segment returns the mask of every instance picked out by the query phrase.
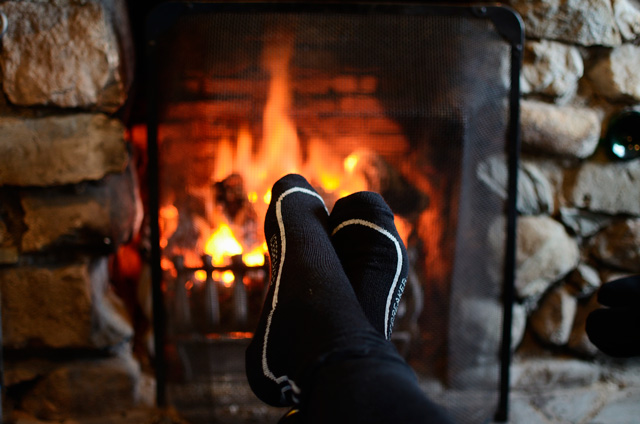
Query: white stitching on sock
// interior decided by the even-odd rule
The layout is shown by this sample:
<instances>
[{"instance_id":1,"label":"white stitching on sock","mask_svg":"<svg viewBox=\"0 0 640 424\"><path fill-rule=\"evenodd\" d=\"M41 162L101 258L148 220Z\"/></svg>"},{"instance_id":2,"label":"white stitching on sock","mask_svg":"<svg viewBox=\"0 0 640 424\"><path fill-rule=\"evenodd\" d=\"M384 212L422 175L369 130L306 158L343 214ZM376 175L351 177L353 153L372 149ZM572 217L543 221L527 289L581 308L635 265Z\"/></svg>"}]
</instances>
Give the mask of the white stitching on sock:
<instances>
[{"instance_id":1,"label":"white stitching on sock","mask_svg":"<svg viewBox=\"0 0 640 424\"><path fill-rule=\"evenodd\" d=\"M282 201L288 195L295 192L300 192L317 197L322 203L328 214L327 208L321 196L315 192L301 187L294 187L282 193L276 202L276 216L279 228L281 239L279 266L274 285L274 293L270 312L268 316L263 343L262 356L262 365L263 373L266 377L279 384L286 382L290 384L281 388L282 393L285 394L288 390L292 390L295 394L299 394L300 390L296 383L285 375L277 377L269 368L267 360L267 347L271 324L273 315L277 306L280 281L284 263L286 248L286 238L284 224L282 216Z\"/></svg>"},{"instance_id":2,"label":"white stitching on sock","mask_svg":"<svg viewBox=\"0 0 640 424\"><path fill-rule=\"evenodd\" d=\"M389 318L389 314L395 289L397 285L403 264L402 253L398 240L387 230L371 222L360 219L350 219L339 224L332 232L331 236L333 236L341 229L349 225L362 225L378 231L390 239L395 244L398 259L397 263L396 272L386 300L384 321L385 337L386 339L390 339Z\"/></svg>"}]
</instances>

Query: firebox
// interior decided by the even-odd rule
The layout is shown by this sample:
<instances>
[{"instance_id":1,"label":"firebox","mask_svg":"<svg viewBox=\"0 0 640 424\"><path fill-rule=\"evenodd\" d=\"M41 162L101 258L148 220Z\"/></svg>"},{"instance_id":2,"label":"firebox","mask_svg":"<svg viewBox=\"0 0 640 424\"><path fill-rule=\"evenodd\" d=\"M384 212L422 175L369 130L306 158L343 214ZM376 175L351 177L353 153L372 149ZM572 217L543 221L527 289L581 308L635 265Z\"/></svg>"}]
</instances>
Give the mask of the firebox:
<instances>
[{"instance_id":1,"label":"firebox","mask_svg":"<svg viewBox=\"0 0 640 424\"><path fill-rule=\"evenodd\" d=\"M416 371L427 394L450 409L459 422L481 422L506 415L511 316L510 309L514 261L515 195L518 148L518 82L522 36L521 22L515 12L500 6L443 6L421 5L270 3L167 3L154 10L148 21L150 201L158 403L174 405L196 423L234 414L236 421L261 413L244 382L244 351L258 318L270 274L262 225L273 182L287 173L301 173L315 186L329 208L342 196L361 190L378 191L394 211L397 226L410 255L410 275L396 322L393 341ZM500 172L504 175L504 192L487 187L483 175Z\"/></svg>"}]
</instances>

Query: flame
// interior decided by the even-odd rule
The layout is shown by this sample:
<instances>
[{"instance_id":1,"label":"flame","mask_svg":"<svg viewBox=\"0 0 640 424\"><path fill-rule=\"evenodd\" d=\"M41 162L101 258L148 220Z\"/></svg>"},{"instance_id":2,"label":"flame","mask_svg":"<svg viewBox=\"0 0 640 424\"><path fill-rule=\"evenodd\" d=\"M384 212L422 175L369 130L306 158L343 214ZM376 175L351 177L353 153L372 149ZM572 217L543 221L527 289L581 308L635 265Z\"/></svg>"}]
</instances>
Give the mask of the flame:
<instances>
[{"instance_id":1,"label":"flame","mask_svg":"<svg viewBox=\"0 0 640 424\"><path fill-rule=\"evenodd\" d=\"M349 173L353 173L356 167L359 160L359 156L357 154L353 153L351 154L345 158L344 163L344 169Z\"/></svg>"},{"instance_id":2,"label":"flame","mask_svg":"<svg viewBox=\"0 0 640 424\"><path fill-rule=\"evenodd\" d=\"M242 254L243 249L239 242L236 239L230 227L226 224L221 224L215 232L211 236L206 243L204 252L212 257L212 264L215 266L222 266L228 263L228 259L232 256Z\"/></svg>"},{"instance_id":3,"label":"flame","mask_svg":"<svg viewBox=\"0 0 640 424\"><path fill-rule=\"evenodd\" d=\"M177 208L173 205L167 205L159 208L159 220L160 234L162 234L160 241L160 245L163 249L167 246L169 238L171 237L176 230L178 226L178 219L179 213Z\"/></svg>"},{"instance_id":4,"label":"flame","mask_svg":"<svg viewBox=\"0 0 640 424\"><path fill-rule=\"evenodd\" d=\"M230 218L211 200L211 184L225 179L233 174L241 175L247 200L260 221L265 216L267 208L272 199L271 186L276 180L289 173L301 173L329 199L335 199L369 188L362 172L361 158L356 152L345 157L345 151L340 152L336 143L331 144L318 136L305 139L304 150L299 140L297 128L291 115L292 103L292 93L289 75L294 43L293 36L284 34L265 48L261 63L270 76L267 101L263 113L262 140L254 140L254 130L248 122L239 124L235 133L228 133L211 146L213 150L206 155L213 160L207 166L212 170L209 183L198 187L189 187L189 191L203 198L207 205L205 229L197 225L201 237L191 250L173 246L167 256L182 255L186 267L200 267L202 253L212 256L212 266L221 267L229 265L233 256L242 255L242 262L248 266L264 266L267 249L265 242L257 246L245 245L240 233L234 234L231 227L242 226ZM178 227L178 209L171 204L160 208L161 248L165 248ZM232 272L215 270L210 277L229 287L236 279ZM206 271L197 271L192 280L196 284L207 280ZM162 258L162 268L168 271L177 272L171 260ZM405 240L410 224L401 222L398 225ZM363 145L367 140L349 140L352 145ZM246 244L256 242L254 238Z\"/></svg>"},{"instance_id":5,"label":"flame","mask_svg":"<svg viewBox=\"0 0 640 424\"><path fill-rule=\"evenodd\" d=\"M243 255L242 259L245 265L250 266L260 266L264 265L265 261L265 255L267 248L266 242L264 242L253 250Z\"/></svg>"}]
</instances>

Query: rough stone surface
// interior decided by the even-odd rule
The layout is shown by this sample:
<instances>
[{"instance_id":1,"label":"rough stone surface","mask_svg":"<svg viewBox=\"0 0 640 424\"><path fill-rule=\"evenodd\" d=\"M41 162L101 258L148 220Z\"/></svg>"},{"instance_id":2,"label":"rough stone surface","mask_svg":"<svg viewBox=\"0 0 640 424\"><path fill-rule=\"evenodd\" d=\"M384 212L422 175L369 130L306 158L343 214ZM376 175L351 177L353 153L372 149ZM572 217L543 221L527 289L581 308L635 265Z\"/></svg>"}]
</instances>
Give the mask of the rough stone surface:
<instances>
[{"instance_id":1,"label":"rough stone surface","mask_svg":"<svg viewBox=\"0 0 640 424\"><path fill-rule=\"evenodd\" d=\"M640 3L636 0L612 0L615 20L617 25L624 40L629 41L635 40L640 34Z\"/></svg>"},{"instance_id":2,"label":"rough stone surface","mask_svg":"<svg viewBox=\"0 0 640 424\"><path fill-rule=\"evenodd\" d=\"M600 162L590 161L583 164L565 186L565 196L571 206L595 212L604 212L612 215L619 214L628 214L640 216L640 197L638 193L638 181L640 181L640 161L618 162Z\"/></svg>"},{"instance_id":3,"label":"rough stone surface","mask_svg":"<svg viewBox=\"0 0 640 424\"><path fill-rule=\"evenodd\" d=\"M523 147L532 151L566 157L585 158L593 154L598 144L601 124L598 115L592 109L580 108L569 106L558 106L537 101L523 100L521 104L522 113L521 118Z\"/></svg>"},{"instance_id":4,"label":"rough stone surface","mask_svg":"<svg viewBox=\"0 0 640 424\"><path fill-rule=\"evenodd\" d=\"M568 228L576 234L582 237L588 237L593 235L611 223L613 219L610 215L600 213L596 213L586 210L576 209L578 208L561 207L559 210L559 216L562 223Z\"/></svg>"},{"instance_id":5,"label":"rough stone surface","mask_svg":"<svg viewBox=\"0 0 640 424\"><path fill-rule=\"evenodd\" d=\"M576 241L568 235L562 225L551 218L543 216L519 217L517 232L516 271L515 287L517 295L521 298L541 295L552 284L560 279L578 265L580 253Z\"/></svg>"},{"instance_id":6,"label":"rough stone surface","mask_svg":"<svg viewBox=\"0 0 640 424\"><path fill-rule=\"evenodd\" d=\"M584 64L579 51L576 47L548 40L528 41L525 46L525 57L521 74L521 89L523 94L538 93L554 97L564 97L575 93L577 89L579 80L584 72Z\"/></svg>"},{"instance_id":7,"label":"rough stone surface","mask_svg":"<svg viewBox=\"0 0 640 424\"><path fill-rule=\"evenodd\" d=\"M532 402L536 409L542 411L547 422L560 423L575 423L584 422L585 415L587 416L597 411L602 405L606 398L599 390L593 390L589 391L577 389L573 390L557 391L542 393L535 397Z\"/></svg>"},{"instance_id":8,"label":"rough stone surface","mask_svg":"<svg viewBox=\"0 0 640 424\"><path fill-rule=\"evenodd\" d=\"M96 107L107 112L114 112L125 102L128 83L121 71L122 66L117 34L111 24L109 15L100 2L93 1L79 2L57 0L46 2L9 1L3 3L3 12L11 18L7 33L3 37L3 53L0 59L2 70L2 86L11 103L22 106L49 105L72 108Z\"/></svg>"},{"instance_id":9,"label":"rough stone surface","mask_svg":"<svg viewBox=\"0 0 640 424\"><path fill-rule=\"evenodd\" d=\"M37 382L33 388L24 397L21 404L23 410L41 419L52 420L59 420L67 418L80 418L90 416L98 416L116 411L125 411L135 406L138 400L140 373L139 366L130 354L122 354L116 357L104 359L75 361L64 365L56 369Z\"/></svg>"},{"instance_id":10,"label":"rough stone surface","mask_svg":"<svg viewBox=\"0 0 640 424\"><path fill-rule=\"evenodd\" d=\"M597 92L613 100L631 100L635 102L640 101L640 76L637 71L640 66L640 47L632 44L625 44L611 50L594 65L588 73L589 78L592 82Z\"/></svg>"},{"instance_id":11,"label":"rough stone surface","mask_svg":"<svg viewBox=\"0 0 640 424\"><path fill-rule=\"evenodd\" d=\"M523 17L526 34L532 38L543 38L562 41L586 46L599 45L611 46L620 44L621 40L620 33L617 27L612 6L610 0L511 0L507 2Z\"/></svg>"},{"instance_id":12,"label":"rough stone surface","mask_svg":"<svg viewBox=\"0 0 640 424\"><path fill-rule=\"evenodd\" d=\"M574 387L583 387L592 384L598 380L601 374L601 370L598 364L575 359L553 358L542 358L523 360L516 358L513 363L511 375L512 387L516 390L526 390L555 389L559 387L569 388Z\"/></svg>"},{"instance_id":13,"label":"rough stone surface","mask_svg":"<svg viewBox=\"0 0 640 424\"><path fill-rule=\"evenodd\" d=\"M36 380L49 373L59 366L59 363L54 360L50 360L42 358L30 358L23 360L13 358L5 360L4 365L4 382L6 387L10 387L17 384Z\"/></svg>"},{"instance_id":14,"label":"rough stone surface","mask_svg":"<svg viewBox=\"0 0 640 424\"><path fill-rule=\"evenodd\" d=\"M87 180L98 180L112 172L122 172L126 167L128 156L124 139L124 127L119 121L100 114L80 114L76 115L30 119L0 118L0 131L3 135L0 139L0 185L41 186L72 184Z\"/></svg>"},{"instance_id":15,"label":"rough stone surface","mask_svg":"<svg viewBox=\"0 0 640 424\"><path fill-rule=\"evenodd\" d=\"M63 190L49 189L25 191L21 197L21 203L24 214L24 222L27 228L22 237L22 252L32 252L55 246L92 246L104 244L117 245L129 240L139 227L142 213L142 209L133 173L130 169L125 173L110 175L96 184L83 184L72 187L72 192L68 189Z\"/></svg>"},{"instance_id":16,"label":"rough stone surface","mask_svg":"<svg viewBox=\"0 0 640 424\"><path fill-rule=\"evenodd\" d=\"M602 282L597 270L593 267L584 263L580 263L575 270L570 273L567 278L567 282L574 292L577 298L585 298L590 296L601 286Z\"/></svg>"},{"instance_id":17,"label":"rough stone surface","mask_svg":"<svg viewBox=\"0 0 640 424\"><path fill-rule=\"evenodd\" d=\"M569 341L577 307L577 301L564 285L552 289L546 294L538 306L538 309L531 314L529 321L532 329L535 333L544 343L559 346L565 345Z\"/></svg>"},{"instance_id":18,"label":"rough stone surface","mask_svg":"<svg viewBox=\"0 0 640 424\"><path fill-rule=\"evenodd\" d=\"M550 183L544 174L531 162L521 161L518 175L517 208L520 213L528 215L547 213L551 213L554 208L554 192ZM481 164L478 168L478 178L482 181L494 192L504 199L506 198L508 174L506 160L505 156L494 156Z\"/></svg>"},{"instance_id":19,"label":"rough stone surface","mask_svg":"<svg viewBox=\"0 0 640 424\"><path fill-rule=\"evenodd\" d=\"M632 272L640 272L640 218L623 220L603 230L594 237L591 242L591 253L603 263Z\"/></svg>"},{"instance_id":20,"label":"rough stone surface","mask_svg":"<svg viewBox=\"0 0 640 424\"><path fill-rule=\"evenodd\" d=\"M6 224L0 215L0 264L12 264L18 262L18 250L17 245L13 237L9 231Z\"/></svg>"},{"instance_id":21,"label":"rough stone surface","mask_svg":"<svg viewBox=\"0 0 640 424\"><path fill-rule=\"evenodd\" d=\"M640 391L638 387L630 387L618 386L609 382L597 382L587 386L566 389L561 387L549 388L545 390L533 391L524 389L511 391L509 423L520 424L582 423L587 424L631 424L637 422Z\"/></svg>"},{"instance_id":22,"label":"rough stone surface","mask_svg":"<svg viewBox=\"0 0 640 424\"><path fill-rule=\"evenodd\" d=\"M633 424L637 423L640 416L640 402L637 401L640 399L640 388L636 387L623 392L612 398L598 413L592 420L591 423L596 424L605 423L628 424Z\"/></svg>"},{"instance_id":23,"label":"rough stone surface","mask_svg":"<svg viewBox=\"0 0 640 424\"><path fill-rule=\"evenodd\" d=\"M584 357L594 357L599 352L596 346L590 341L586 332L586 319L590 312L601 307L597 301L597 297L595 294L588 298L586 302L579 302L570 336L568 342L568 347L573 351Z\"/></svg>"},{"instance_id":24,"label":"rough stone surface","mask_svg":"<svg viewBox=\"0 0 640 424\"><path fill-rule=\"evenodd\" d=\"M122 304L109 289L108 280L107 257L90 263L83 263L50 269L30 267L8 268L0 270L0 284L2 295L2 318L3 346L13 348L37 347L102 349L117 345L132 337L132 326L125 320Z\"/></svg>"}]
</instances>

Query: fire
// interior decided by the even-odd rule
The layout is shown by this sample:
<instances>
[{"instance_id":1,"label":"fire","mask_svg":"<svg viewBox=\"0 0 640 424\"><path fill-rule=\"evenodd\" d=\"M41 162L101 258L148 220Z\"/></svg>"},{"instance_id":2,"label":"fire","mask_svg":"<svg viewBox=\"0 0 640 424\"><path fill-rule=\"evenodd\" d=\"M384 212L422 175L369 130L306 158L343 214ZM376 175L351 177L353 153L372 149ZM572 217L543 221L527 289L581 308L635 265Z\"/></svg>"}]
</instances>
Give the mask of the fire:
<instances>
[{"instance_id":1,"label":"fire","mask_svg":"<svg viewBox=\"0 0 640 424\"><path fill-rule=\"evenodd\" d=\"M267 247L266 242L264 242L253 250L243 255L242 259L246 266L260 266L264 265L265 261L265 255L267 251Z\"/></svg>"},{"instance_id":2,"label":"fire","mask_svg":"<svg viewBox=\"0 0 640 424\"><path fill-rule=\"evenodd\" d=\"M298 131L291 116L292 100L289 74L294 42L293 37L283 35L277 42L266 47L262 59L264 69L270 73L267 101L263 113L262 140L255 140L250 123L239 123L235 134L230 133L220 138L211 146L210 181L197 187L189 187L187 191L202 200L206 206L204 215L196 217L178 215L192 213L189 209L177 203L163 206L160 210L161 247L166 251L161 268L176 273L170 259L174 255L182 255L185 266L197 268L202 265L202 254L211 255L213 267L224 267L232 264L232 258L241 255L243 264L252 267L264 266L267 249L260 228L272 195L269 187L279 178L289 173L301 173L326 196L333 200L367 188L367 183L357 169L361 158L357 153L346 157L320 137L305 139L304 148L298 136ZM238 176L239 183L223 194L223 204L218 204L218 197L212 199L211 187L232 175ZM231 271L216 271L211 277L229 287L236 279ZM244 219L253 214L248 228L255 228L256 236L247 237ZM194 277L195 283L207 281L206 271L196 271ZM194 233L199 239L189 248L183 244ZM176 234L176 243L171 239Z\"/></svg>"},{"instance_id":3,"label":"fire","mask_svg":"<svg viewBox=\"0 0 640 424\"><path fill-rule=\"evenodd\" d=\"M235 237L229 226L225 224L221 224L215 232L214 232L206 243L204 252L212 257L212 264L215 266L223 266L227 264L228 260L231 256L242 254L242 247Z\"/></svg>"}]
</instances>

